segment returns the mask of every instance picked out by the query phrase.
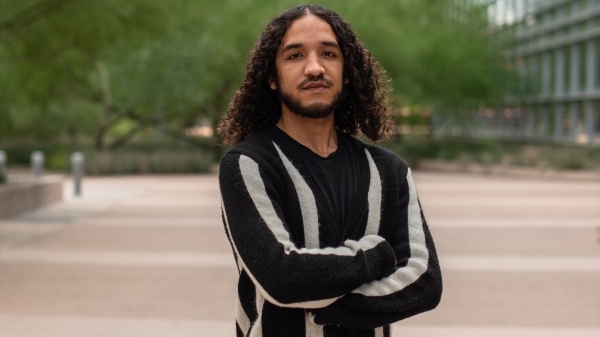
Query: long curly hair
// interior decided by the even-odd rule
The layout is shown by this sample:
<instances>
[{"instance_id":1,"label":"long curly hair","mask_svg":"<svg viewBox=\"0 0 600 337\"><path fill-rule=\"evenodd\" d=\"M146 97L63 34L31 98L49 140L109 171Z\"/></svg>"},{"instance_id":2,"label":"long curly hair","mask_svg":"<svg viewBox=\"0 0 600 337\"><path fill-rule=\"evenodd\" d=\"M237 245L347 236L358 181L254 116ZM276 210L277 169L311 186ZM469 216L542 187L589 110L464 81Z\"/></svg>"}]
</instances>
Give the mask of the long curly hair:
<instances>
[{"instance_id":1,"label":"long curly hair","mask_svg":"<svg viewBox=\"0 0 600 337\"><path fill-rule=\"evenodd\" d=\"M277 76L275 59L279 46L287 30L294 21L303 16L311 14L320 18L330 25L337 38L344 60L343 78L349 80L344 86L344 98L334 111L334 123L336 128L355 137L359 131L374 142L389 137L393 128L393 119L390 113L389 100L385 95L391 90L385 72L358 40L351 28L337 13L317 5L299 5L285 11L273 19L267 26L256 44L246 68L246 75L242 85L236 92L226 112L219 123L217 130L221 136L224 144L235 145L254 133L277 123L281 116L281 104L276 91L270 88L269 79Z\"/></svg>"}]
</instances>

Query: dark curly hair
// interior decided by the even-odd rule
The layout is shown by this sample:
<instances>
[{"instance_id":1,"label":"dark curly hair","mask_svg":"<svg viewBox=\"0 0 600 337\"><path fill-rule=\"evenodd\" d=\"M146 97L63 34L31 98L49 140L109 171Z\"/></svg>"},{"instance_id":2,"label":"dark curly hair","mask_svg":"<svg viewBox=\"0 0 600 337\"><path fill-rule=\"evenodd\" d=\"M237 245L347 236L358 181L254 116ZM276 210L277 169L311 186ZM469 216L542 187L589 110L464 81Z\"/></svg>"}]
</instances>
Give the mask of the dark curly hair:
<instances>
[{"instance_id":1,"label":"dark curly hair","mask_svg":"<svg viewBox=\"0 0 600 337\"><path fill-rule=\"evenodd\" d=\"M281 13L268 24L256 44L246 68L246 75L242 85L236 92L227 111L220 121L217 129L225 144L235 145L254 133L278 122L281 116L281 104L276 91L269 87L269 78L277 76L275 59L279 46L287 30L294 21L301 17L309 14L314 15L327 22L331 27L337 38L344 60L343 77L349 81L344 86L344 98L334 111L334 122L336 128L354 137L360 131L375 143L390 135L393 127L393 119L389 110L389 101L386 97L389 83L384 71L359 41L349 25L335 12L316 5L298 5Z\"/></svg>"}]
</instances>

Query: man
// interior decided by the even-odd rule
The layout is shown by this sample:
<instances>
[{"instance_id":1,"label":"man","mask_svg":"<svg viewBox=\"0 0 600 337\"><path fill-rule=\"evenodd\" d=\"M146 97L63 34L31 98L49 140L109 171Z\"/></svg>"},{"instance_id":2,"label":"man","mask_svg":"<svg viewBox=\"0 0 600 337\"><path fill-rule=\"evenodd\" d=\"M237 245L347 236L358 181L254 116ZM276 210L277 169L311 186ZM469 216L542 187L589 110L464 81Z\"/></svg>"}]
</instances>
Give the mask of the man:
<instances>
[{"instance_id":1,"label":"man","mask_svg":"<svg viewBox=\"0 0 600 337\"><path fill-rule=\"evenodd\" d=\"M384 74L339 15L316 5L301 5L285 11L270 22L257 43L247 67L246 77L218 128L224 142L235 146L222 158L219 177L223 204L223 220L239 270L236 316L237 336L328 336L391 336L389 324L436 307L441 298L442 282L434 245L421 210L410 170L400 157L384 149L361 142L354 137L359 131L372 140L378 141L391 131L392 123L386 107Z\"/></svg>"}]
</instances>

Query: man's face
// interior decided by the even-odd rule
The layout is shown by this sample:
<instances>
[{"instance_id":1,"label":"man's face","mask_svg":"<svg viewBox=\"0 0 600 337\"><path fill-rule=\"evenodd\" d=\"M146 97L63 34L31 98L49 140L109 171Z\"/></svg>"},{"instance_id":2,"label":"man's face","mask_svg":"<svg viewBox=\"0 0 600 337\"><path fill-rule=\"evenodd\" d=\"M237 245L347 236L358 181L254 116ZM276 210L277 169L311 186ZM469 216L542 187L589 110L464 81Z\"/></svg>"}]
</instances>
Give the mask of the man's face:
<instances>
[{"instance_id":1,"label":"man's face","mask_svg":"<svg viewBox=\"0 0 600 337\"><path fill-rule=\"evenodd\" d=\"M273 90L277 90L281 101L289 110L301 116L313 118L324 118L332 113L340 99L344 80L343 75L344 60L335 35L328 23L313 15L306 15L293 22L286 32L278 49L276 59L276 64L278 79L270 79L270 86Z\"/></svg>"}]
</instances>

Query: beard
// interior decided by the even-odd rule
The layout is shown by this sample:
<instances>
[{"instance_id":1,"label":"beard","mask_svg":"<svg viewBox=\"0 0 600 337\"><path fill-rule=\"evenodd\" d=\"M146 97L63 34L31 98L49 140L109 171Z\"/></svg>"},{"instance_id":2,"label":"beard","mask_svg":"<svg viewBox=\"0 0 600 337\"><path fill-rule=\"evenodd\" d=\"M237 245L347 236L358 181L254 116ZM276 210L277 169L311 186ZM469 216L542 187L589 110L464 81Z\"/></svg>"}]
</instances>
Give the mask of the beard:
<instances>
[{"instance_id":1,"label":"beard","mask_svg":"<svg viewBox=\"0 0 600 337\"><path fill-rule=\"evenodd\" d=\"M301 103L299 99L293 97L291 94L281 91L280 87L278 84L276 89L280 102L283 104L293 113L299 116L314 119L321 119L330 116L336 110L343 98L343 89L337 93L329 104L325 103L316 103L305 106Z\"/></svg>"}]
</instances>

